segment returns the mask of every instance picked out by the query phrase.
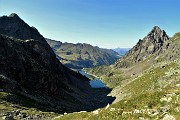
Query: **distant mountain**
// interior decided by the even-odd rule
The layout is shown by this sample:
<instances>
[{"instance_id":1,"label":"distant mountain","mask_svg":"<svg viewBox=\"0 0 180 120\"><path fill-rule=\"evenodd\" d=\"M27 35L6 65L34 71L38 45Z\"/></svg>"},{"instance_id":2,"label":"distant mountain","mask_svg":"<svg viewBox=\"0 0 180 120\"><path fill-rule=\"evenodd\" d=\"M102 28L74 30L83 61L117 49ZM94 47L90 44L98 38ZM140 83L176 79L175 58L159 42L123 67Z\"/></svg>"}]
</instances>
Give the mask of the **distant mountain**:
<instances>
[{"instance_id":1,"label":"distant mountain","mask_svg":"<svg viewBox=\"0 0 180 120\"><path fill-rule=\"evenodd\" d=\"M45 39L48 43L53 49L60 61L66 66L70 68L80 69L83 68L96 67L94 66L108 65L112 64L118 60L119 58L119 54L116 52L110 49L105 49L97 47L95 47L89 44L81 43L74 44L72 43L62 43L62 42L49 39Z\"/></svg>"},{"instance_id":2,"label":"distant mountain","mask_svg":"<svg viewBox=\"0 0 180 120\"><path fill-rule=\"evenodd\" d=\"M119 54L121 56L125 55L131 48L114 48L116 49L112 49Z\"/></svg>"}]
</instances>

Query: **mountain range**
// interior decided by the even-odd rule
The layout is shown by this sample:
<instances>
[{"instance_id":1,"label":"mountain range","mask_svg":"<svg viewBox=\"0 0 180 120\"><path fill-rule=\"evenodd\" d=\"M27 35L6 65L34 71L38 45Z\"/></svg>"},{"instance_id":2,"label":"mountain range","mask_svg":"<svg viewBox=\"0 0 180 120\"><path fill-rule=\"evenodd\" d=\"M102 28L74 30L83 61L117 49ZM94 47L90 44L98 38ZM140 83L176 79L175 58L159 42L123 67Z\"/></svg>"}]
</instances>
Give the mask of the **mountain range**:
<instances>
[{"instance_id":1,"label":"mountain range","mask_svg":"<svg viewBox=\"0 0 180 120\"><path fill-rule=\"evenodd\" d=\"M180 32L171 37L168 36L165 31L156 26L142 39L139 39L136 45L120 58L116 58L117 53L112 50L103 49L98 47L94 47L88 44L84 44L80 43L76 44L68 43L63 43L59 41L51 40L43 37L35 27L31 27L20 18L17 14L14 13L8 16L4 16L0 17L0 117L3 119L33 119L37 120L41 119L70 120L114 120L125 119L134 120L139 119L141 120L152 119L173 120L180 119L180 44ZM90 79L75 71L68 68L79 68L88 67L84 69L86 72L99 78L106 84L107 88L99 88L93 89L89 84ZM105 66L104 64L110 64Z\"/></svg>"},{"instance_id":2,"label":"mountain range","mask_svg":"<svg viewBox=\"0 0 180 120\"><path fill-rule=\"evenodd\" d=\"M114 48L116 49L112 49L120 55L120 56L124 56L131 48Z\"/></svg>"},{"instance_id":3,"label":"mountain range","mask_svg":"<svg viewBox=\"0 0 180 120\"><path fill-rule=\"evenodd\" d=\"M119 54L111 49L105 49L97 47L95 47L89 44L83 43L79 43L75 44L71 43L66 43L68 42L62 43L62 42L49 39L45 38L48 43L52 48L56 54L61 63L70 68L77 69L87 68L99 66L104 65L109 65L115 63L119 58L120 57Z\"/></svg>"},{"instance_id":4,"label":"mountain range","mask_svg":"<svg viewBox=\"0 0 180 120\"><path fill-rule=\"evenodd\" d=\"M42 117L48 115L38 111L49 111L59 113L79 111L86 110L92 110L97 108L102 107L112 101L110 96L109 98L107 95L107 99L102 100L102 96L106 98L106 95L109 89L102 90L101 94L95 94L96 90L92 89L89 83L89 79L79 73L69 69L63 65L59 61L51 48L43 36L39 33L37 29L33 27L31 27L20 18L17 14L14 13L8 16L4 16L0 17L0 83L0 100L1 104L0 109L0 116L6 114L6 118L11 117L9 118L21 119L29 117L32 119L39 119L36 114ZM34 112L30 114L30 110L33 110Z\"/></svg>"}]
</instances>

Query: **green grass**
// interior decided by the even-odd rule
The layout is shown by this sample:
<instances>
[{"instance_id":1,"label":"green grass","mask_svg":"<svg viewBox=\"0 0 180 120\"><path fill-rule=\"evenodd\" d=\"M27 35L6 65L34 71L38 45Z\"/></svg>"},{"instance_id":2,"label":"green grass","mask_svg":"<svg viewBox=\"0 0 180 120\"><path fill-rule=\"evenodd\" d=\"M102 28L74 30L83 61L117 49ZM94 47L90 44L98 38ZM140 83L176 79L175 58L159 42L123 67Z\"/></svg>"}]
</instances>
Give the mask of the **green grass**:
<instances>
[{"instance_id":1,"label":"green grass","mask_svg":"<svg viewBox=\"0 0 180 120\"><path fill-rule=\"evenodd\" d=\"M112 105L107 109L103 108L104 109L99 109L99 113L97 114L93 114L93 112L79 113L74 113L65 115L54 120L120 120L124 119L135 120L140 118L138 117L141 117L151 119L160 119L164 116L162 115L164 114L160 113L156 116L149 116L147 112L139 113L134 113L132 112L136 109L139 110L143 110L154 109L159 110L160 108L161 107L169 105L170 106L170 110L168 113L172 115L178 119L180 117L178 112L173 109L178 106L180 107L180 101L180 100L178 101L176 101L176 97L180 94L180 92L177 92L176 95L177 96L172 97L172 101L169 103L161 102L160 100L164 95L169 93L169 91L171 91L177 88L169 88L168 90L161 92L148 92L144 94L141 94L137 96L129 98L130 99L123 100L117 103ZM124 112L131 112L134 114L124 114Z\"/></svg>"},{"instance_id":2,"label":"green grass","mask_svg":"<svg viewBox=\"0 0 180 120\"><path fill-rule=\"evenodd\" d=\"M159 66L155 68L150 68L152 69L145 71L147 72L144 72L142 76L135 78L135 80L129 84L125 86L125 89L129 91L132 95L141 94L142 94L147 91L151 91L158 90L159 87L160 89L159 83L158 85L158 80L162 79L162 77L164 77L166 72L170 70L170 69L175 67L178 65L175 63L169 63L171 64L167 64L166 63L165 68L163 68L159 67Z\"/></svg>"},{"instance_id":3,"label":"green grass","mask_svg":"<svg viewBox=\"0 0 180 120\"><path fill-rule=\"evenodd\" d=\"M9 94L10 93L4 92L0 92L0 99L6 98Z\"/></svg>"},{"instance_id":4,"label":"green grass","mask_svg":"<svg viewBox=\"0 0 180 120\"><path fill-rule=\"evenodd\" d=\"M180 64L177 62L167 62L163 63L159 63L155 65L143 72L143 74L138 76L132 80L129 84L125 85L123 89L124 89L130 93L131 93L131 96L111 105L108 109L102 108L104 109L99 109L99 113L97 114L93 114L93 112L79 113L75 113L64 115L64 116L57 119L55 120L124 120L122 119L135 120L140 118L138 117L141 117L154 120L155 119L161 119L164 117L163 113L159 112L158 115L152 116L150 116L147 112L136 114L128 115L130 114L123 114L126 112L133 112L135 109L140 110L149 110L147 109L160 111L160 108L166 106L170 106L170 111L169 109L168 114L173 115L176 119L180 119L180 112L177 110L178 106L180 111L180 108L180 88L176 87L175 88L175 84L179 84L180 82L179 78L180 74L176 72L171 75L167 75L167 73L173 71L173 70L178 71L179 69ZM122 71L110 70L110 67L97 67L99 68L92 69L87 71L91 73L94 73L98 71L98 76L102 78L107 84L109 79L110 78L116 78L114 77L119 75L119 76L123 75ZM164 95L174 93L177 95L173 96L172 95L172 100L168 103L164 101L160 101L160 99L164 97ZM113 73L114 75L109 77L105 76L106 75L110 73ZM166 86L161 87L161 83ZM177 102L177 100L178 95L179 96L179 100ZM116 84L112 84L110 85L114 85ZM114 79L112 80L115 81Z\"/></svg>"}]
</instances>

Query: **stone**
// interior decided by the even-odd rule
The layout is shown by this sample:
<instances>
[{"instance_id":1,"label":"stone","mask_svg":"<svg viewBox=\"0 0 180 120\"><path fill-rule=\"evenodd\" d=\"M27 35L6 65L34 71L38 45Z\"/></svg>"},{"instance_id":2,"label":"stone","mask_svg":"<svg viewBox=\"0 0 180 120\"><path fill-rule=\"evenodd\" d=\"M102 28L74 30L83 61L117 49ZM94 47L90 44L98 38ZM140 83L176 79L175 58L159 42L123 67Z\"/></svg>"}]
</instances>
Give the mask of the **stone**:
<instances>
[{"instance_id":1,"label":"stone","mask_svg":"<svg viewBox=\"0 0 180 120\"><path fill-rule=\"evenodd\" d=\"M20 114L20 110L16 110L12 112L14 116L16 116Z\"/></svg>"},{"instance_id":2,"label":"stone","mask_svg":"<svg viewBox=\"0 0 180 120\"><path fill-rule=\"evenodd\" d=\"M147 112L149 116L153 117L159 114L159 113L157 109L148 109Z\"/></svg>"},{"instance_id":3,"label":"stone","mask_svg":"<svg viewBox=\"0 0 180 120\"><path fill-rule=\"evenodd\" d=\"M138 114L142 113L142 111L138 109L136 109L135 108L134 113Z\"/></svg>"},{"instance_id":4,"label":"stone","mask_svg":"<svg viewBox=\"0 0 180 120\"><path fill-rule=\"evenodd\" d=\"M171 93L164 95L167 97L171 97L176 96L176 93Z\"/></svg>"},{"instance_id":5,"label":"stone","mask_svg":"<svg viewBox=\"0 0 180 120\"><path fill-rule=\"evenodd\" d=\"M180 87L180 84L177 84L174 86L179 87Z\"/></svg>"},{"instance_id":6,"label":"stone","mask_svg":"<svg viewBox=\"0 0 180 120\"><path fill-rule=\"evenodd\" d=\"M104 108L107 109L108 109L110 105L109 104Z\"/></svg>"},{"instance_id":7,"label":"stone","mask_svg":"<svg viewBox=\"0 0 180 120\"><path fill-rule=\"evenodd\" d=\"M99 110L96 110L92 112L93 114L97 115L99 112Z\"/></svg>"},{"instance_id":8,"label":"stone","mask_svg":"<svg viewBox=\"0 0 180 120\"><path fill-rule=\"evenodd\" d=\"M110 111L115 111L117 109L113 108L110 108Z\"/></svg>"},{"instance_id":9,"label":"stone","mask_svg":"<svg viewBox=\"0 0 180 120\"><path fill-rule=\"evenodd\" d=\"M167 113L170 109L170 107L168 106L163 106L165 107L161 107L160 106L159 111L163 113Z\"/></svg>"},{"instance_id":10,"label":"stone","mask_svg":"<svg viewBox=\"0 0 180 120\"><path fill-rule=\"evenodd\" d=\"M172 99L172 97L164 97L160 99L161 102L165 101L166 102L170 102Z\"/></svg>"},{"instance_id":11,"label":"stone","mask_svg":"<svg viewBox=\"0 0 180 120\"><path fill-rule=\"evenodd\" d=\"M139 117L139 120L145 120L145 118L143 117Z\"/></svg>"},{"instance_id":12,"label":"stone","mask_svg":"<svg viewBox=\"0 0 180 120\"><path fill-rule=\"evenodd\" d=\"M84 113L88 111L86 111L81 111L78 113Z\"/></svg>"},{"instance_id":13,"label":"stone","mask_svg":"<svg viewBox=\"0 0 180 120\"><path fill-rule=\"evenodd\" d=\"M5 120L13 120L13 116L11 115L7 115L9 116L3 116L2 119Z\"/></svg>"},{"instance_id":14,"label":"stone","mask_svg":"<svg viewBox=\"0 0 180 120\"><path fill-rule=\"evenodd\" d=\"M166 114L165 115L162 120L176 120L172 115Z\"/></svg>"},{"instance_id":15,"label":"stone","mask_svg":"<svg viewBox=\"0 0 180 120\"><path fill-rule=\"evenodd\" d=\"M34 118L30 116L28 116L27 118L26 116L26 120L32 120Z\"/></svg>"}]
</instances>

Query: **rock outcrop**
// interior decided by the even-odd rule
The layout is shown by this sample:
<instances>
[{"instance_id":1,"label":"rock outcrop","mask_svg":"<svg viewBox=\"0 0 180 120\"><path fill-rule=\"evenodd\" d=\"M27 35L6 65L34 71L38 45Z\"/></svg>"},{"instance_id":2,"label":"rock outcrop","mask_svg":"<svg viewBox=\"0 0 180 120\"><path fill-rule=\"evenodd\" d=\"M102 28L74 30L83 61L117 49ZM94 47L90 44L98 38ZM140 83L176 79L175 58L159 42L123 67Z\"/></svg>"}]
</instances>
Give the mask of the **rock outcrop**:
<instances>
[{"instance_id":1,"label":"rock outcrop","mask_svg":"<svg viewBox=\"0 0 180 120\"><path fill-rule=\"evenodd\" d=\"M137 63L143 61L151 55L158 51L159 50L160 50L163 45L165 41L169 40L169 38L165 31L160 29L158 26L156 26L150 31L152 32L149 32L147 36L142 39L142 40L140 39L136 45L124 56L118 61L116 62L114 66L119 68L124 67L128 67L133 63Z\"/></svg>"}]
</instances>

